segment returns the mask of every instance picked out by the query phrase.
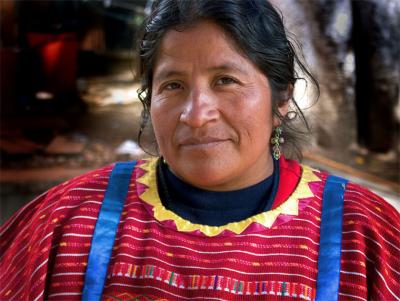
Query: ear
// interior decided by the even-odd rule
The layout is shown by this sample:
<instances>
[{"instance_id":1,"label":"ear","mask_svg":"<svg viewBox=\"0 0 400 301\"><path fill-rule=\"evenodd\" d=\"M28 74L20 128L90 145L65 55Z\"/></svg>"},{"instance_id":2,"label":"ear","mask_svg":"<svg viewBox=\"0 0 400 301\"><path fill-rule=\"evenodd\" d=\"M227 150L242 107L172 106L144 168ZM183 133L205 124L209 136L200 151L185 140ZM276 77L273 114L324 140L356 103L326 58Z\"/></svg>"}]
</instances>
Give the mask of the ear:
<instances>
[{"instance_id":1,"label":"ear","mask_svg":"<svg viewBox=\"0 0 400 301\"><path fill-rule=\"evenodd\" d=\"M277 103L277 109L279 113L282 117L285 117L287 115L289 108L289 103L293 93L293 85L290 84L287 90L281 93L280 98L280 99ZM280 125L281 124L281 120L276 116L274 116L273 119L273 125L276 127Z\"/></svg>"},{"instance_id":2,"label":"ear","mask_svg":"<svg viewBox=\"0 0 400 301\"><path fill-rule=\"evenodd\" d=\"M287 112L288 114L289 106L289 100L285 100L287 101L282 101L278 102L277 107L277 109L279 113L282 117L286 116ZM274 116L273 119L273 124L275 128L281 124L281 119L276 116Z\"/></svg>"}]
</instances>

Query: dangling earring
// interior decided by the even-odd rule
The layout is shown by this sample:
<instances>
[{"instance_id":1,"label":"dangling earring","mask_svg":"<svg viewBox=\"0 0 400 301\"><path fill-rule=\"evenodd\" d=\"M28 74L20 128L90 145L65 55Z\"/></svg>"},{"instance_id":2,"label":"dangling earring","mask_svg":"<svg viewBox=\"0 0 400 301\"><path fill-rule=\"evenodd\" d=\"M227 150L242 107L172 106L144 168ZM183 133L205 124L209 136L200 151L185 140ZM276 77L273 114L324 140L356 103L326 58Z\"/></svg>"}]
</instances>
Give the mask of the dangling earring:
<instances>
[{"instance_id":1,"label":"dangling earring","mask_svg":"<svg viewBox=\"0 0 400 301\"><path fill-rule=\"evenodd\" d=\"M279 160L279 159L281 156L281 150L280 145L284 143L285 142L283 137L281 137L282 131L283 131L281 126L277 126L274 130L274 135L271 139L272 149L272 153L275 160Z\"/></svg>"}]
</instances>

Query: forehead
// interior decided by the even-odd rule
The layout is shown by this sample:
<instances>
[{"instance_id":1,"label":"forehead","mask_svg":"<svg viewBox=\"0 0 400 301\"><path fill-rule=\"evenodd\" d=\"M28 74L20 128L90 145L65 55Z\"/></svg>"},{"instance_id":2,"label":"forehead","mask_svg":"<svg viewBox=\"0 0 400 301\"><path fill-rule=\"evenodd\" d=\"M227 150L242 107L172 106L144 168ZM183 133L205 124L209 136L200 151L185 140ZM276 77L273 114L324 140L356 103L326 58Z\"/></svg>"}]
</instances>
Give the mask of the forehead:
<instances>
[{"instance_id":1,"label":"forehead","mask_svg":"<svg viewBox=\"0 0 400 301\"><path fill-rule=\"evenodd\" d=\"M237 45L219 26L212 22L208 21L202 21L190 27L180 30L176 30L172 29L168 31L162 39L160 46L158 50L155 62L155 73L166 68L178 68L181 66L188 67L188 65L199 68L209 68L216 64L221 65L233 63L238 65L243 64L252 64L241 53Z\"/></svg>"}]
</instances>

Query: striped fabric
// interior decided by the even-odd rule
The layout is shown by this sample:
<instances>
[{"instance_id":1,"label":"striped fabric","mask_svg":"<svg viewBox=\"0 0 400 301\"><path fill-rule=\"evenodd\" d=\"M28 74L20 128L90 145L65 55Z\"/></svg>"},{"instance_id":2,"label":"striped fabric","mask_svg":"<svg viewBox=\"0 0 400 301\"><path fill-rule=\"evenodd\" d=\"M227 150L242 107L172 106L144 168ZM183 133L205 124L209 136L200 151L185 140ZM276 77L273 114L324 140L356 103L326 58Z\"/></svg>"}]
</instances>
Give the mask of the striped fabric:
<instances>
[{"instance_id":1,"label":"striped fabric","mask_svg":"<svg viewBox=\"0 0 400 301\"><path fill-rule=\"evenodd\" d=\"M226 229L217 235L209 236L200 231L179 231L174 220L159 220L154 214L153 205L144 200L143 192L150 191L155 182L144 183L141 179L149 172L144 167L147 161L138 162L134 171L117 233L103 294L103 300L315 300L322 192L327 175L313 170L315 178L306 183L313 194L302 194L299 188L300 178L305 176L305 167L301 168L296 162L281 159L281 182L273 209L283 205L295 194L297 199L298 209L290 214L282 213L275 217L270 227L261 221L256 225L250 225L239 234ZM71 180L50 190L18 211L0 230L0 300L80 300L91 241L98 214L113 165L101 169ZM382 199L362 187L349 183L345 192L339 300L400 300L400 214Z\"/></svg>"}]
</instances>

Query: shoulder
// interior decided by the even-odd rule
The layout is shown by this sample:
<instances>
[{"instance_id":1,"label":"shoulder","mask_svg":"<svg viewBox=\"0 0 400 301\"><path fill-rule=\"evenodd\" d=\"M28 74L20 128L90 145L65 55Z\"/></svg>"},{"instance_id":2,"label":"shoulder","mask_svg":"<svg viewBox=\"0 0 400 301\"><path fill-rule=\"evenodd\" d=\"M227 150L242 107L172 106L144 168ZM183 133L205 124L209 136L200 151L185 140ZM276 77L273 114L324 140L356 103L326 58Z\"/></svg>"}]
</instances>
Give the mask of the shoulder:
<instances>
[{"instance_id":1,"label":"shoulder","mask_svg":"<svg viewBox=\"0 0 400 301\"><path fill-rule=\"evenodd\" d=\"M90 172L67 181L50 189L33 200L20 209L7 221L0 227L0 237L2 241L14 238L13 232L17 229L26 229L46 223L59 223L61 218L65 218L75 209L80 207L83 203L99 205L107 186L110 173L115 164L112 164Z\"/></svg>"},{"instance_id":2,"label":"shoulder","mask_svg":"<svg viewBox=\"0 0 400 301\"><path fill-rule=\"evenodd\" d=\"M55 269L59 270L65 268L67 272L73 265L80 268L84 266L89 247L98 216L109 182L110 176L116 164L112 164L75 178L54 187L41 195L16 212L0 229L0 269L5 271L13 280L7 285L7 289L0 292L0 300L8 294L20 300L25 299L33 300L44 292L46 286L43 280ZM20 280L27 283L22 290L17 287ZM20 270L15 270L15 266L19 261L22 265ZM136 169L131 175L131 182L135 180ZM134 198L136 189L131 189L131 194ZM67 257L80 253L79 257ZM63 257L56 257L60 254L64 254ZM5 295L1 295L4 291Z\"/></svg>"},{"instance_id":3,"label":"shoulder","mask_svg":"<svg viewBox=\"0 0 400 301\"><path fill-rule=\"evenodd\" d=\"M343 202L342 237L341 266L341 292L348 296L358 294L361 287L364 291L366 284L368 291L364 298L376 300L391 300L400 297L400 284L397 280L400 272L400 213L384 199L365 187L348 181L344 189ZM323 211L324 192L329 174L313 170L313 174L317 175L322 180L314 183L314 195L319 201ZM306 176L304 172L308 167L302 166L302 177Z\"/></svg>"},{"instance_id":4,"label":"shoulder","mask_svg":"<svg viewBox=\"0 0 400 301\"><path fill-rule=\"evenodd\" d=\"M52 256L63 248L71 248L64 242L70 232L77 232L76 238L91 237L97 217L108 182L109 175L114 165L110 165L88 173L65 182L42 194L19 210L0 228L0 269L5 271L5 277L9 277L10 281L0 295L0 299L15 298L19 300L36 300L44 293L46 275L54 267L48 264L56 257ZM23 287L19 287L20 280L25 283ZM14 269L18 264L21 269ZM83 252L87 251L85 244Z\"/></svg>"},{"instance_id":5,"label":"shoulder","mask_svg":"<svg viewBox=\"0 0 400 301\"><path fill-rule=\"evenodd\" d=\"M373 192L368 188L343 178L342 179L347 183L344 192L344 213L350 214L354 211L361 212L366 215L371 215L380 220L386 218L390 220L394 220L396 224L400 222L400 213L396 208L382 197ZM311 184L315 187L312 191L318 191L322 198L329 177L336 177L336 175L304 165L300 164L296 161L292 160L285 160L280 165L281 171L281 175L284 174L285 178L291 178L292 182L296 182L300 183L301 179Z\"/></svg>"},{"instance_id":6,"label":"shoulder","mask_svg":"<svg viewBox=\"0 0 400 301\"><path fill-rule=\"evenodd\" d=\"M123 172L127 165L135 166L134 170L131 174L130 183L135 182L137 173L143 173L139 167L148 160L138 160L140 161L114 163L92 171L64 182L52 188L40 195L20 209L0 227L0 237L3 241L7 235L12 229L33 224L34 220L49 223L61 223L62 221L75 216L85 216L90 213L93 217L97 217L97 214L100 208L109 183L110 176L116 165L123 167L118 169L120 173Z\"/></svg>"},{"instance_id":7,"label":"shoulder","mask_svg":"<svg viewBox=\"0 0 400 301\"><path fill-rule=\"evenodd\" d=\"M368 241L374 241L374 245L384 248L392 254L397 254L400 259L400 213L394 207L381 197L368 189L355 183L349 182L346 186L344 196L343 219L343 228L344 234L348 234L362 236Z\"/></svg>"},{"instance_id":8,"label":"shoulder","mask_svg":"<svg viewBox=\"0 0 400 301\"><path fill-rule=\"evenodd\" d=\"M397 253L397 258L400 258L400 213L394 207L381 197L368 189L352 182L348 182L344 194L343 219L343 230L344 236L348 235L355 237L361 238L368 247L381 249L381 251L388 252L393 255Z\"/></svg>"},{"instance_id":9,"label":"shoulder","mask_svg":"<svg viewBox=\"0 0 400 301\"><path fill-rule=\"evenodd\" d=\"M69 219L83 216L89 219L96 219L109 183L110 175L117 164L123 167L128 165L135 166L134 170L131 174L130 183L135 183L137 176L143 174L142 165L148 161L152 162L156 160L140 160L133 162L120 162L123 164L114 163L79 176L69 180L52 188L40 195L20 209L7 221L0 227L0 239L3 241L13 237L13 232L20 228L26 228L32 226L36 223L41 224L59 224ZM122 173L124 168L118 169ZM135 192L131 188L130 192Z\"/></svg>"},{"instance_id":10,"label":"shoulder","mask_svg":"<svg viewBox=\"0 0 400 301\"><path fill-rule=\"evenodd\" d=\"M400 212L383 198L365 187L350 181L344 179L347 183L344 192L344 205L343 209L344 219L344 226L348 225L359 226L363 225L371 230L389 234L392 240L399 244L400 230ZM327 181L331 175L324 171L320 171L291 160L285 160L280 163L281 173L281 178L283 178L291 185L296 182L296 188L303 182L308 183L308 185L318 199L322 202Z\"/></svg>"},{"instance_id":11,"label":"shoulder","mask_svg":"<svg viewBox=\"0 0 400 301\"><path fill-rule=\"evenodd\" d=\"M400 299L400 284L397 280L400 272L400 214L394 207L379 196L362 186L349 182L346 186L344 197L342 239L342 262L341 281L347 285L347 289L354 287L355 283L363 283L367 278L369 296L375 300L391 300L394 298Z\"/></svg>"},{"instance_id":12,"label":"shoulder","mask_svg":"<svg viewBox=\"0 0 400 301\"><path fill-rule=\"evenodd\" d=\"M352 182L347 183L344 195L344 214L351 216L368 217L370 222L369 224L372 226L387 228L385 227L395 227L399 232L400 214L395 208L384 199L368 189L367 188ZM400 232L397 234L400 235Z\"/></svg>"}]
</instances>

